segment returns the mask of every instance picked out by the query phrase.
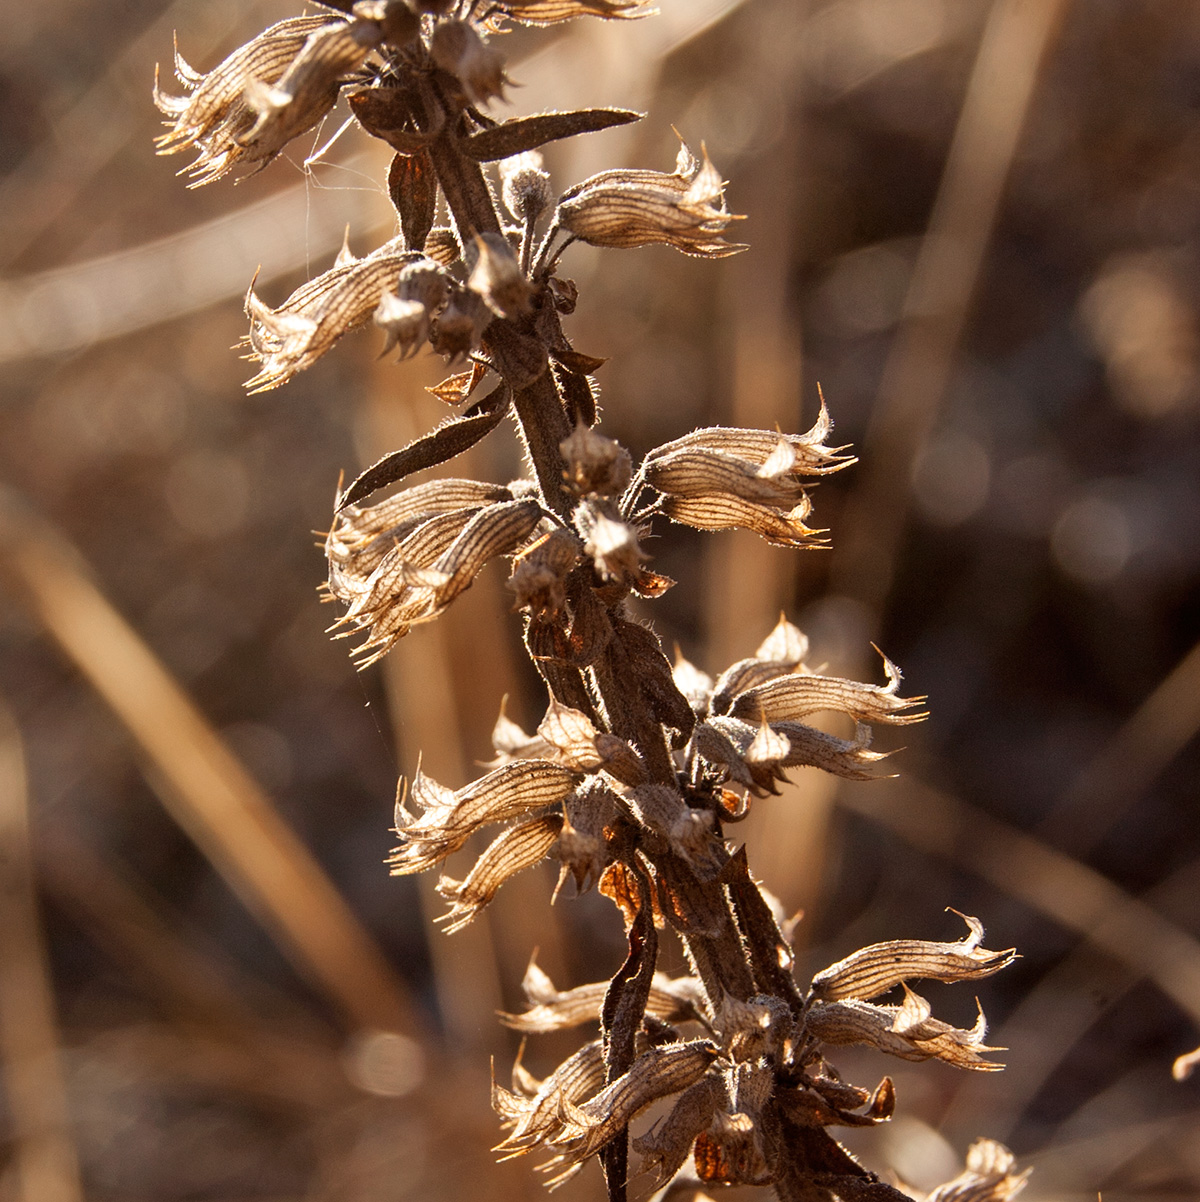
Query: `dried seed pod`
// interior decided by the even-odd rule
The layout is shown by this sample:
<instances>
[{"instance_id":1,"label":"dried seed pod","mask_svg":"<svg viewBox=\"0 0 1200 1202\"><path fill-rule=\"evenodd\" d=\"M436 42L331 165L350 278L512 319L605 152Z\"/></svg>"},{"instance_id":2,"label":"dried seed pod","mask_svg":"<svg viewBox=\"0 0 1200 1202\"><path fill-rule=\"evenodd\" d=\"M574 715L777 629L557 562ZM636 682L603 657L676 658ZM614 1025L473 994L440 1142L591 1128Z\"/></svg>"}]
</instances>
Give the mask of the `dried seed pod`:
<instances>
[{"instance_id":1,"label":"dried seed pod","mask_svg":"<svg viewBox=\"0 0 1200 1202\"><path fill-rule=\"evenodd\" d=\"M467 283L468 288L482 298L490 310L499 317L510 318L521 316L529 311L533 287L522 271L512 248L504 235L493 233L478 234L466 251L466 261L470 273Z\"/></svg>"},{"instance_id":2,"label":"dried seed pod","mask_svg":"<svg viewBox=\"0 0 1200 1202\"><path fill-rule=\"evenodd\" d=\"M632 1141L633 1149L642 1156L641 1171L654 1173L656 1183L660 1185L670 1180L680 1169L691 1152L696 1137L708 1129L724 1095L720 1082L710 1076L706 1076L683 1092L665 1119L644 1135Z\"/></svg>"},{"instance_id":3,"label":"dried seed pod","mask_svg":"<svg viewBox=\"0 0 1200 1202\"><path fill-rule=\"evenodd\" d=\"M514 609L529 608L532 614L553 618L563 611L566 604L566 578L578 561L582 550L582 543L574 533L561 527L557 527L515 557L513 570L507 585L515 595Z\"/></svg>"},{"instance_id":4,"label":"dried seed pod","mask_svg":"<svg viewBox=\"0 0 1200 1202\"><path fill-rule=\"evenodd\" d=\"M929 1194L927 1202L1008 1202L1023 1190L1032 1170L1028 1169L1020 1173L1014 1172L1016 1161L1014 1156L1003 1144L987 1139L979 1139L972 1144L967 1153L965 1171L953 1180L938 1187Z\"/></svg>"},{"instance_id":5,"label":"dried seed pod","mask_svg":"<svg viewBox=\"0 0 1200 1202\"><path fill-rule=\"evenodd\" d=\"M450 300L434 322L430 336L430 341L435 351L453 361L464 357L479 347L485 330L494 318L494 314L482 297L475 292L463 287L454 287L451 292Z\"/></svg>"},{"instance_id":6,"label":"dried seed pod","mask_svg":"<svg viewBox=\"0 0 1200 1202\"><path fill-rule=\"evenodd\" d=\"M245 384L248 391L255 394L280 386L298 372L310 367L348 331L365 323L378 306L383 294L395 285L404 266L418 257L391 241L360 260L344 253L334 267L296 289L278 309L272 309L260 300L251 286L244 305L252 323L248 337L252 356L263 364L259 372Z\"/></svg>"},{"instance_id":7,"label":"dried seed pod","mask_svg":"<svg viewBox=\"0 0 1200 1202\"><path fill-rule=\"evenodd\" d=\"M574 510L573 519L576 527L584 541L584 552L590 557L601 580L630 585L640 575L646 556L639 546L637 529L613 515L611 506L598 498L581 502Z\"/></svg>"},{"instance_id":8,"label":"dried seed pod","mask_svg":"<svg viewBox=\"0 0 1200 1202\"><path fill-rule=\"evenodd\" d=\"M704 1075L718 1054L718 1049L708 1041L699 1040L688 1043L649 1049L640 1055L629 1070L588 1101L578 1106L567 1103L563 1105L564 1119L559 1130L544 1139L543 1144L559 1151L542 1169L554 1173L547 1184L556 1184L573 1175L584 1161L594 1155L638 1114L658 1099L685 1090Z\"/></svg>"},{"instance_id":9,"label":"dried seed pod","mask_svg":"<svg viewBox=\"0 0 1200 1202\"><path fill-rule=\"evenodd\" d=\"M605 1080L605 1063L600 1039L587 1044L565 1061L528 1096L518 1097L492 1084L492 1107L502 1116L505 1126L513 1129L495 1150L506 1154L500 1159L507 1159L527 1152L539 1144L549 1132L559 1127L564 1107L592 1096L603 1087Z\"/></svg>"},{"instance_id":10,"label":"dried seed pod","mask_svg":"<svg viewBox=\"0 0 1200 1202\"><path fill-rule=\"evenodd\" d=\"M557 839L564 823L561 814L548 814L512 826L499 835L480 856L464 881L442 876L436 889L442 897L452 902L452 909L439 920L446 923L445 931L452 934L469 924L480 910L490 902L503 883L518 872L535 864L545 857Z\"/></svg>"},{"instance_id":11,"label":"dried seed pod","mask_svg":"<svg viewBox=\"0 0 1200 1202\"><path fill-rule=\"evenodd\" d=\"M841 712L863 722L877 721L897 726L922 721L928 716L919 707L924 698L902 698L897 694L902 678L897 667L884 655L884 665L888 683L881 687L833 677L793 673L758 685L741 693L732 705L731 716L750 721L797 721L821 711Z\"/></svg>"},{"instance_id":12,"label":"dried seed pod","mask_svg":"<svg viewBox=\"0 0 1200 1202\"><path fill-rule=\"evenodd\" d=\"M635 170L606 170L567 190L560 199L555 218L561 228L585 242L601 247L629 248L665 242L689 255L711 258L725 257L747 248L725 242L720 235L730 221L741 219L724 209L723 182L702 148L702 160L696 160L686 146L682 144L674 174Z\"/></svg>"},{"instance_id":13,"label":"dried seed pod","mask_svg":"<svg viewBox=\"0 0 1200 1202\"><path fill-rule=\"evenodd\" d=\"M430 46L430 53L436 65L458 79L467 95L475 104L484 105L494 98L503 96L504 88L508 82L503 70L504 59L493 47L489 46L475 29L465 21L445 20L435 26Z\"/></svg>"},{"instance_id":14,"label":"dried seed pod","mask_svg":"<svg viewBox=\"0 0 1200 1202\"><path fill-rule=\"evenodd\" d=\"M570 436L559 444L566 464L564 476L568 489L576 496L581 497L593 494L603 497L612 497L620 494L628 486L632 472L632 462L629 453L618 443L579 422Z\"/></svg>"},{"instance_id":15,"label":"dried seed pod","mask_svg":"<svg viewBox=\"0 0 1200 1202\"><path fill-rule=\"evenodd\" d=\"M618 815L618 798L612 789L596 778L589 778L585 784L567 798L564 803L565 820L557 849L564 877L569 871L579 892L584 892L597 882L612 860L606 832Z\"/></svg>"},{"instance_id":16,"label":"dried seed pod","mask_svg":"<svg viewBox=\"0 0 1200 1202\"><path fill-rule=\"evenodd\" d=\"M514 550L532 531L543 516L539 503L530 499L491 504L471 516L451 543L429 564L406 558L403 546L384 559L361 590L345 595L338 591L342 582L331 575L330 590L336 596L351 601L349 609L339 624L349 628L347 633L368 632L368 639L354 650L362 667L378 659L416 624L433 620L469 585L488 560Z\"/></svg>"},{"instance_id":17,"label":"dried seed pod","mask_svg":"<svg viewBox=\"0 0 1200 1202\"><path fill-rule=\"evenodd\" d=\"M993 953L981 947L984 931L978 919L961 914L969 929L968 935L956 943L940 943L916 940L893 940L863 948L816 975L812 981L813 996L825 1001L853 998L869 1001L910 979L931 979L947 982L981 979L990 976L1012 963L1016 956L1015 948Z\"/></svg>"},{"instance_id":18,"label":"dried seed pod","mask_svg":"<svg viewBox=\"0 0 1200 1202\"><path fill-rule=\"evenodd\" d=\"M905 986L905 1000L902 1006L881 1006L853 999L813 1004L806 1016L806 1027L809 1034L829 1045L866 1044L903 1059L914 1061L936 1058L960 1068L978 1071L999 1071L1004 1065L985 1059L985 1053L1005 1050L984 1045L987 1029L982 1010L973 1029L959 1029L931 1017L928 1003Z\"/></svg>"},{"instance_id":19,"label":"dried seed pod","mask_svg":"<svg viewBox=\"0 0 1200 1202\"><path fill-rule=\"evenodd\" d=\"M311 34L292 63L275 84L267 84L255 79L246 79L245 101L258 114L254 124L239 140L252 149L256 158L269 159L296 137L315 126L333 107L344 78L359 67L373 48L383 39L383 29L375 21L355 19L347 23L327 25Z\"/></svg>"},{"instance_id":20,"label":"dried seed pod","mask_svg":"<svg viewBox=\"0 0 1200 1202\"><path fill-rule=\"evenodd\" d=\"M502 1021L510 1028L528 1033L541 1033L570 1028L600 1019L605 996L609 986L607 981L591 983L563 991L557 990L548 976L531 960L521 984L530 1008L523 1013L501 1015ZM672 979L661 973L654 973L646 1004L646 1014L663 1022L671 1024L696 1019L703 994L700 982L694 977Z\"/></svg>"},{"instance_id":21,"label":"dried seed pod","mask_svg":"<svg viewBox=\"0 0 1200 1202\"><path fill-rule=\"evenodd\" d=\"M161 92L156 68L154 99L159 110L172 119L168 132L155 140L160 155L195 148L198 156L186 171L193 177L190 186L196 187L221 177L239 162L264 165L280 148L247 141L247 136L257 120L257 113L244 98L247 84L252 80L267 85L278 83L312 34L330 26L329 15L290 18L275 24L239 48L206 75L194 71L175 50L176 75L190 94L178 98Z\"/></svg>"},{"instance_id":22,"label":"dried seed pod","mask_svg":"<svg viewBox=\"0 0 1200 1202\"><path fill-rule=\"evenodd\" d=\"M443 309L449 297L450 285L443 268L429 259L422 258L405 264L400 271L394 290L384 293L373 315L375 323L385 331L387 340L382 354L386 354L395 348L399 348L400 358L405 359L416 353L429 337L431 323Z\"/></svg>"},{"instance_id":23,"label":"dried seed pod","mask_svg":"<svg viewBox=\"0 0 1200 1202\"><path fill-rule=\"evenodd\" d=\"M389 859L393 875L405 875L425 871L462 847L476 830L494 823L509 820L563 800L573 790L578 778L574 773L558 764L529 760L507 764L454 792L418 771L407 796L424 812L415 819L400 802L397 807L397 832L403 841Z\"/></svg>"}]
</instances>

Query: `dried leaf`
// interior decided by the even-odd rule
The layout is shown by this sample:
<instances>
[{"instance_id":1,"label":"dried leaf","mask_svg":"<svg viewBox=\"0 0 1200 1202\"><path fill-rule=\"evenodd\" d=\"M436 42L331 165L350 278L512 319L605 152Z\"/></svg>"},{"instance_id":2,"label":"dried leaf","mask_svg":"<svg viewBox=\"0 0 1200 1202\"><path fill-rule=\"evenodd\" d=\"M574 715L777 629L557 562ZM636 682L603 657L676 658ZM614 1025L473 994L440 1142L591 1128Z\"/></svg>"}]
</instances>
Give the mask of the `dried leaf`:
<instances>
[{"instance_id":1,"label":"dried leaf","mask_svg":"<svg viewBox=\"0 0 1200 1202\"><path fill-rule=\"evenodd\" d=\"M459 145L466 154L480 162L489 162L504 159L535 149L549 142L640 120L645 114L620 109L588 109L575 111L542 113L505 121L467 137Z\"/></svg>"},{"instance_id":2,"label":"dried leaf","mask_svg":"<svg viewBox=\"0 0 1200 1202\"><path fill-rule=\"evenodd\" d=\"M674 1177L690 1153L695 1138L708 1127L723 1096L719 1083L711 1077L704 1077L681 1094L669 1114L649 1132L633 1141L632 1147L643 1157L641 1171L654 1173L656 1184L661 1185Z\"/></svg>"},{"instance_id":3,"label":"dried leaf","mask_svg":"<svg viewBox=\"0 0 1200 1202\"><path fill-rule=\"evenodd\" d=\"M502 384L487 398L488 404L477 412L448 420L400 450L389 453L359 475L339 499L337 507L339 511L362 500L373 492L418 471L444 463L477 443L499 424L508 410L510 395L506 386Z\"/></svg>"},{"instance_id":4,"label":"dried leaf","mask_svg":"<svg viewBox=\"0 0 1200 1202\"><path fill-rule=\"evenodd\" d=\"M389 194L398 214L406 246L414 250L422 251L435 219L437 182L428 150L421 149L411 155L395 154L389 169L387 183Z\"/></svg>"}]
</instances>

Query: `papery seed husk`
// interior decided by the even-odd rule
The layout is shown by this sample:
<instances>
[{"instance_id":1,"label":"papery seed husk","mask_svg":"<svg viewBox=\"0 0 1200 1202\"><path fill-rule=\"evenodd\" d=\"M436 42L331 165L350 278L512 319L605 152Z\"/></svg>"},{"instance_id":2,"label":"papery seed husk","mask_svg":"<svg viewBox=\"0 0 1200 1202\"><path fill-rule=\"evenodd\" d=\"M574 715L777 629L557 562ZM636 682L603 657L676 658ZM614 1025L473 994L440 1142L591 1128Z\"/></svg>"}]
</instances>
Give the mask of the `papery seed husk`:
<instances>
[{"instance_id":1,"label":"papery seed husk","mask_svg":"<svg viewBox=\"0 0 1200 1202\"><path fill-rule=\"evenodd\" d=\"M468 924L479 910L488 904L508 878L542 860L557 839L564 823L561 815L550 814L514 825L499 835L479 857L466 879L460 882L444 877L438 883L438 894L453 902L453 908L444 917L447 933L453 933Z\"/></svg>"},{"instance_id":2,"label":"papery seed husk","mask_svg":"<svg viewBox=\"0 0 1200 1202\"><path fill-rule=\"evenodd\" d=\"M848 998L870 1000L911 979L931 979L947 982L982 979L1008 966L1016 958L1015 948L992 953L979 946L983 936L983 928L978 920L964 915L971 933L955 944L915 940L895 940L872 945L855 952L814 977L812 984L814 996L826 1001Z\"/></svg>"},{"instance_id":3,"label":"papery seed husk","mask_svg":"<svg viewBox=\"0 0 1200 1202\"><path fill-rule=\"evenodd\" d=\"M731 716L749 721L798 721L812 714L825 711L844 713L860 721L903 725L924 720L926 714L918 708L923 698L906 699L897 695L900 677L893 664L885 660L889 681L885 686L870 685L841 678L792 673L747 690L737 697L731 709Z\"/></svg>"}]
</instances>

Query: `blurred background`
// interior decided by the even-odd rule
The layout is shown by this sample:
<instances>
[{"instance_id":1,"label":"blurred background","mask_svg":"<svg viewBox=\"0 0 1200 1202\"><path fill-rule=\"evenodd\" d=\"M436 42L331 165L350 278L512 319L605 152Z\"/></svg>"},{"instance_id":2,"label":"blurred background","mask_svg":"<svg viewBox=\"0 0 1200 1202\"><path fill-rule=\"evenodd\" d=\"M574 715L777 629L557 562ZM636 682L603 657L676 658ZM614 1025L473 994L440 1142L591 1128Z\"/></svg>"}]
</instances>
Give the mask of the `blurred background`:
<instances>
[{"instance_id":1,"label":"blurred background","mask_svg":"<svg viewBox=\"0 0 1200 1202\"><path fill-rule=\"evenodd\" d=\"M795 554L739 536L663 528L648 550L679 586L639 615L710 673L755 649L782 609L811 636L811 664L880 681L874 640L931 706L925 726L876 733L898 778L845 786L806 769L738 829L757 874L801 920L796 935L801 979L873 939L960 936L951 907L985 920L990 948L1017 946L1023 959L978 990L1008 1071L976 1076L849 1052L837 1062L854 1082L896 1077L899 1117L852 1143L865 1161L924 1190L953 1175L971 1138L998 1137L1034 1167L1031 1198L1169 1199L1200 1191L1200 1084L1172 1079L1172 1061L1200 1043L1200 762L1200 9L1182 0L660 0L658 17L509 35L512 113L607 103L646 110L646 121L555 148L547 160L559 189L609 165L671 168L679 134L709 149L752 250L724 263L688 260L666 249L566 254L582 298L568 329L580 350L600 357L605 429L637 454L700 423L808 428L821 388L857 464L817 488L815 515L833 550ZM255 269L270 303L330 264L345 231L361 254L393 233L382 152L352 131L333 143L345 106L259 177L189 191L153 148L152 68L179 50L202 71L292 7L274 0L65 0L6 12L0 117L0 944L0 1199L27 1202L289 1202L542 1196L529 1161L493 1165L488 1058L503 1083L517 1046L494 1012L521 1008L520 980L532 950L560 988L606 977L624 956L618 916L595 894L549 906L550 865L511 881L482 919L452 938L431 933L434 882L386 875L395 778L417 765L454 788L474 776L500 706L529 730L546 701L521 652L499 565L380 665L356 674L315 593L325 566L311 534L328 526L336 481L433 424L447 410L422 390L448 373L431 355L401 366L376 361L382 337L359 332L281 391L245 398L241 298ZM521 471L512 431L501 429L453 472L506 481ZM540 1076L579 1044L571 1033L531 1042L524 1062ZM931 986L935 1014L970 1026L972 992ZM600 1172L591 1164L561 1196L599 1199Z\"/></svg>"}]
</instances>

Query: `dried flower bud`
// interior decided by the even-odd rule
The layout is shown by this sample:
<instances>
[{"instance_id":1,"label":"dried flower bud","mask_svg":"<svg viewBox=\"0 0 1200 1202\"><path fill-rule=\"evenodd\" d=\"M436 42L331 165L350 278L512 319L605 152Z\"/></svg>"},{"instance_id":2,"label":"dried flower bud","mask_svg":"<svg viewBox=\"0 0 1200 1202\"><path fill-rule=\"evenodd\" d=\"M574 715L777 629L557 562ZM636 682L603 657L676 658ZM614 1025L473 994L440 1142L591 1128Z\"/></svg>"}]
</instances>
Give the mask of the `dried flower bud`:
<instances>
[{"instance_id":1,"label":"dried flower bud","mask_svg":"<svg viewBox=\"0 0 1200 1202\"><path fill-rule=\"evenodd\" d=\"M467 355L479 347L484 332L495 316L480 295L466 288L453 287L448 304L433 322L430 338L434 350L453 361Z\"/></svg>"},{"instance_id":2,"label":"dried flower bud","mask_svg":"<svg viewBox=\"0 0 1200 1202\"><path fill-rule=\"evenodd\" d=\"M450 20L437 23L429 49L436 66L458 78L469 98L476 104L483 105L495 97L503 97L503 90L507 82L503 68L504 60L498 51L488 45L476 30L465 21Z\"/></svg>"},{"instance_id":3,"label":"dried flower bud","mask_svg":"<svg viewBox=\"0 0 1200 1202\"><path fill-rule=\"evenodd\" d=\"M581 240L601 247L630 248L656 243L666 243L690 255L712 258L725 257L747 248L725 242L720 235L730 221L739 219L724 208L723 182L704 151L700 162L682 145L674 174L637 170L611 170L600 173L564 192L555 215L560 226Z\"/></svg>"},{"instance_id":4,"label":"dried flower bud","mask_svg":"<svg viewBox=\"0 0 1200 1202\"><path fill-rule=\"evenodd\" d=\"M470 273L467 283L468 288L482 298L493 313L502 318L517 317L529 311L533 287L522 271L512 247L503 235L492 233L479 234L466 249L466 260Z\"/></svg>"},{"instance_id":5,"label":"dried flower bud","mask_svg":"<svg viewBox=\"0 0 1200 1202\"><path fill-rule=\"evenodd\" d=\"M580 423L575 428L570 436L559 444L565 462L564 477L568 490L580 497L590 494L609 497L618 495L628 486L632 475L632 461L628 451L615 441Z\"/></svg>"},{"instance_id":6,"label":"dried flower bud","mask_svg":"<svg viewBox=\"0 0 1200 1202\"><path fill-rule=\"evenodd\" d=\"M552 200L551 178L543 168L543 157L538 151L528 151L503 160L499 164L502 200L509 213L518 221L526 225L535 222Z\"/></svg>"}]
</instances>

